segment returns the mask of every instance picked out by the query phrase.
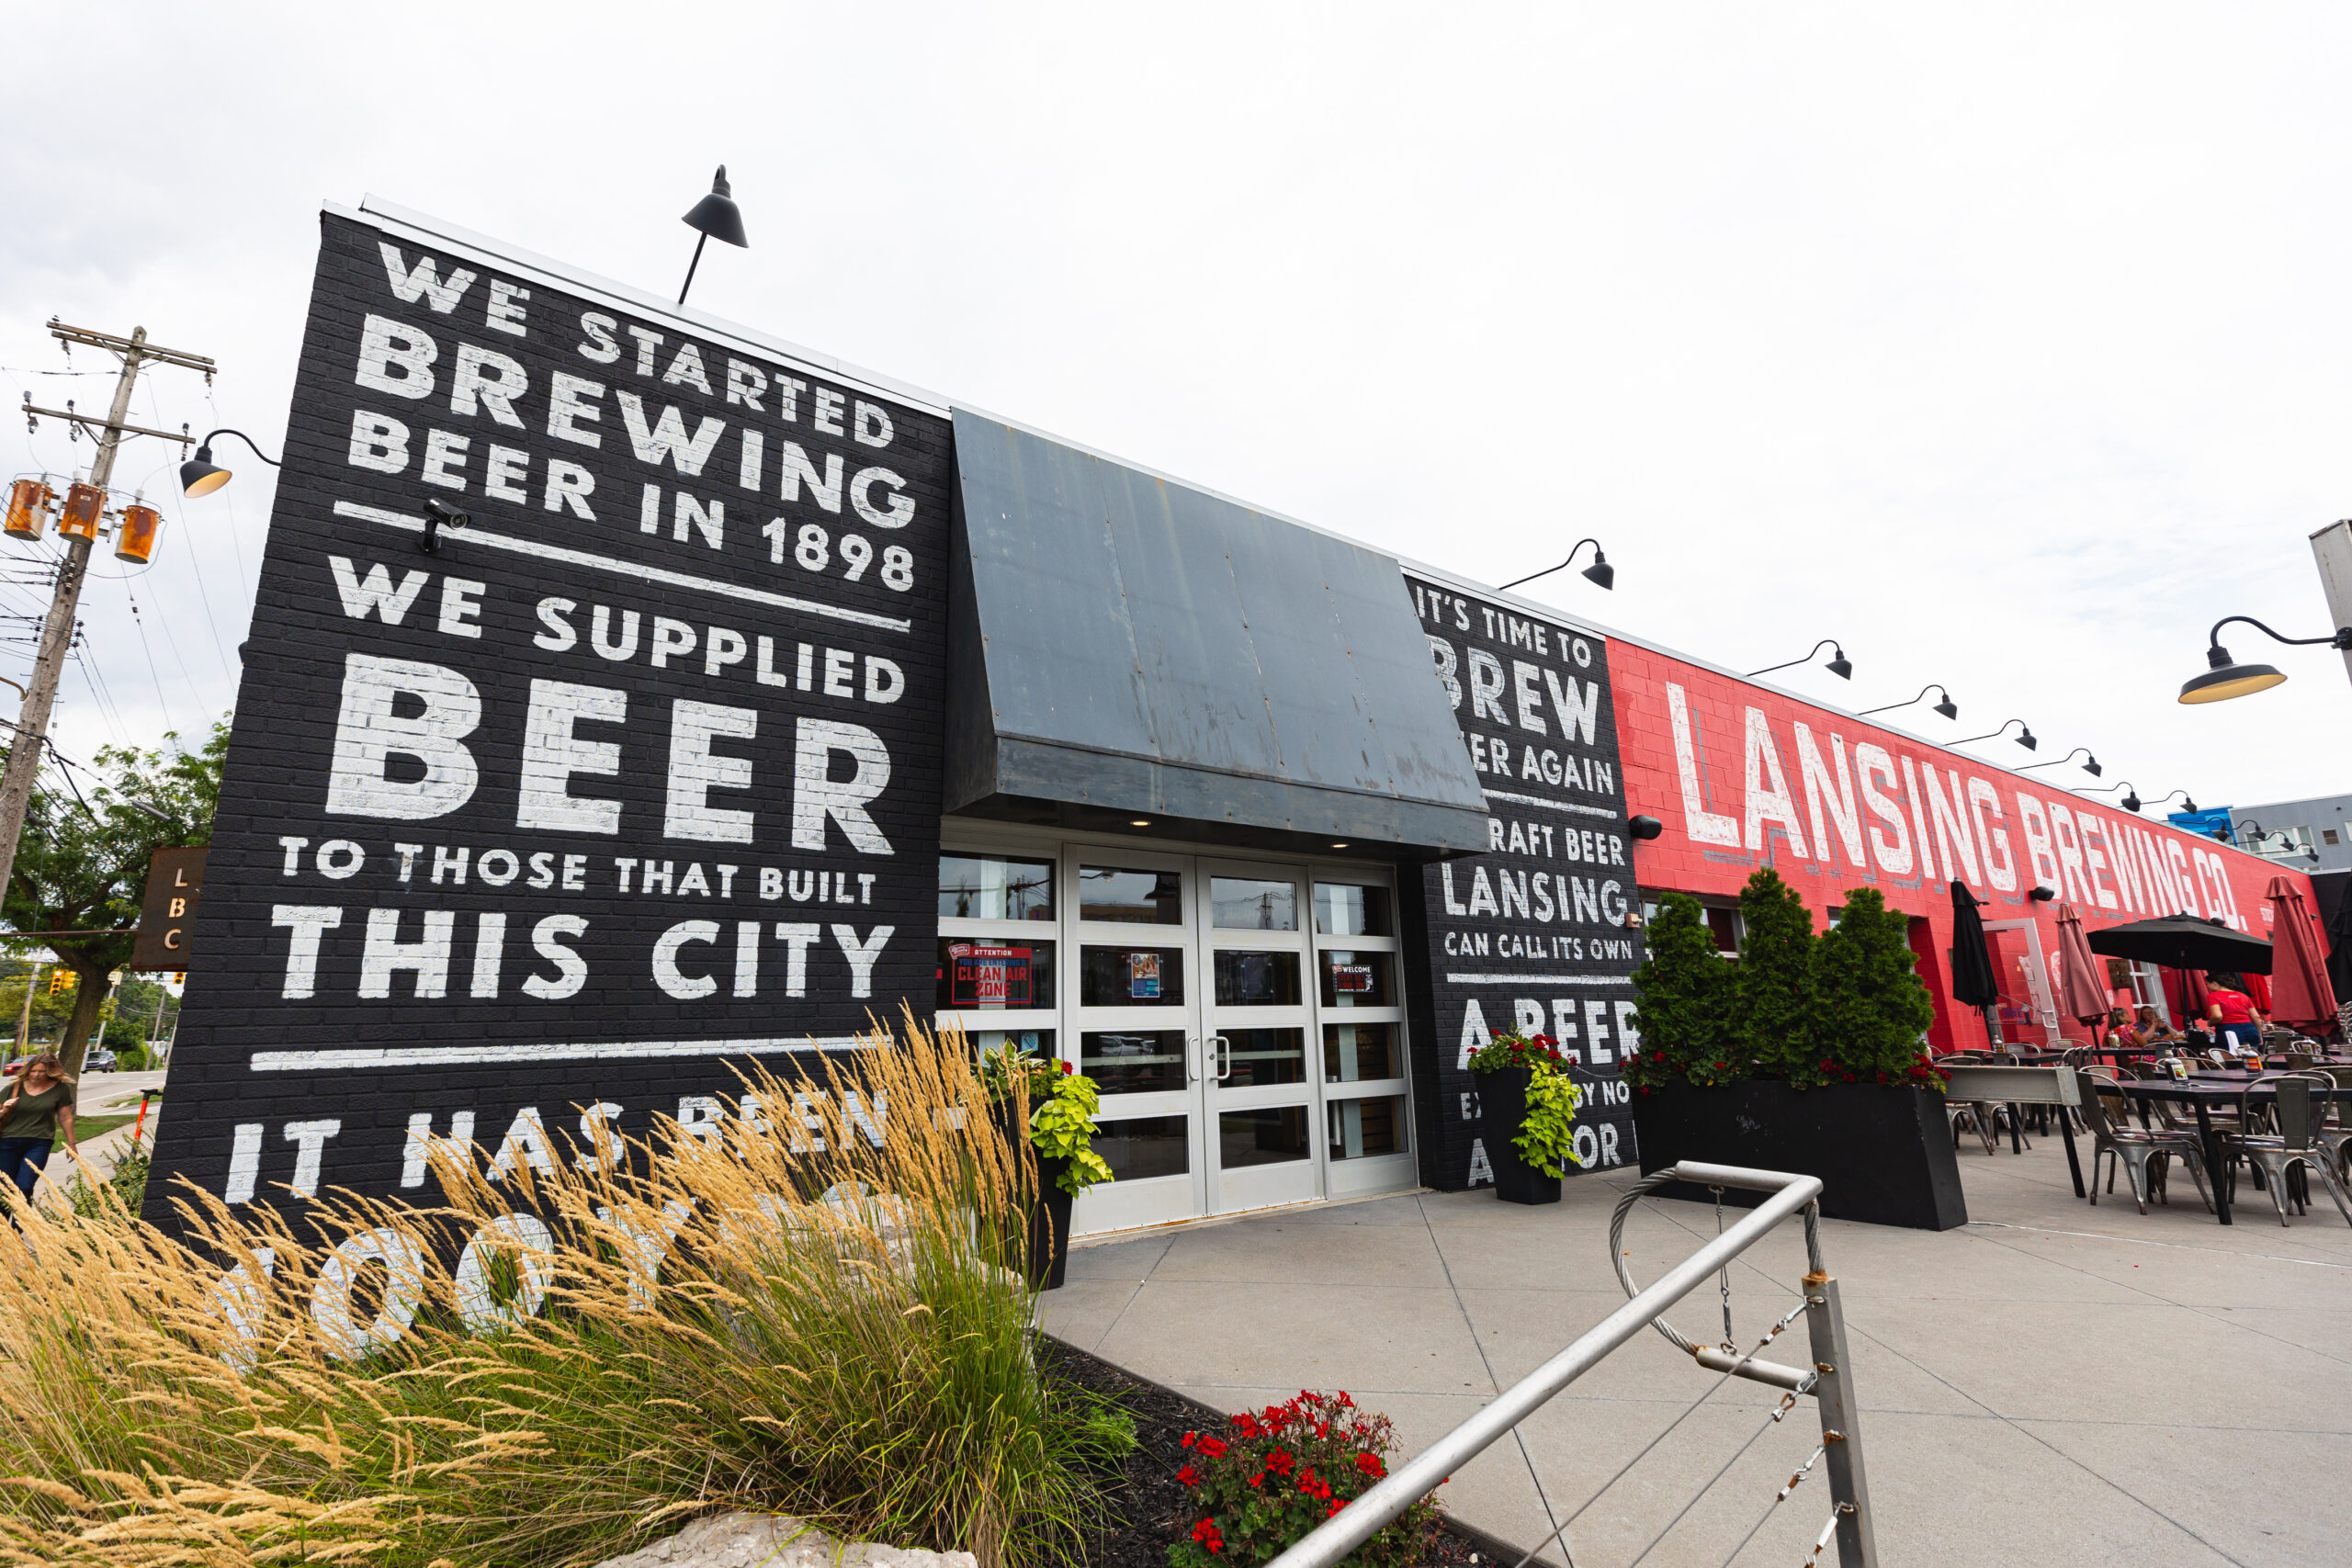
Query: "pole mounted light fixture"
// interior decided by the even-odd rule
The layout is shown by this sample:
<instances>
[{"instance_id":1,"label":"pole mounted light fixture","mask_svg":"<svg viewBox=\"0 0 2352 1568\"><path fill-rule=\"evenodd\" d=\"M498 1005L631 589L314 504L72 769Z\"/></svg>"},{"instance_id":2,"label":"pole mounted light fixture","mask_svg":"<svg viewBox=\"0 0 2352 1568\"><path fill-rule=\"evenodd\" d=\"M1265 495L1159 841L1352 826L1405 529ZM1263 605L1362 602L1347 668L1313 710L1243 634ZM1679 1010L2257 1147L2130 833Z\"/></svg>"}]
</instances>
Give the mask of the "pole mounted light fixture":
<instances>
[{"instance_id":1,"label":"pole mounted light fixture","mask_svg":"<svg viewBox=\"0 0 2352 1568\"><path fill-rule=\"evenodd\" d=\"M2073 761L2077 755L2086 759L2083 771L2095 777L2102 776L2103 770L2094 755L2086 748L2077 747L2064 757L2046 761L2025 765L2018 770L2021 772L2058 765Z\"/></svg>"},{"instance_id":2,"label":"pole mounted light fixture","mask_svg":"<svg viewBox=\"0 0 2352 1568\"><path fill-rule=\"evenodd\" d=\"M2198 812L2199 808L2191 796L2184 790L2177 790L2152 804L2160 807L2176 795L2179 796L2183 805L2183 812L2190 814Z\"/></svg>"},{"instance_id":3,"label":"pole mounted light fixture","mask_svg":"<svg viewBox=\"0 0 2352 1568\"><path fill-rule=\"evenodd\" d=\"M1829 671L1842 679L1850 680L1853 666L1842 652L1842 647L1833 639L1822 639L1805 655L1797 660L1747 673L1748 678L1808 662L1825 647L1834 649L1834 657L1825 666Z\"/></svg>"},{"instance_id":4,"label":"pole mounted light fixture","mask_svg":"<svg viewBox=\"0 0 2352 1568\"><path fill-rule=\"evenodd\" d=\"M2088 795L2112 792L2117 789L2127 790L2120 803L2126 811L2136 814L2142 809L2143 803L2136 794L2136 787L2128 781L2123 781L2113 786L2105 786L2096 789L2080 789L2074 792Z\"/></svg>"},{"instance_id":5,"label":"pole mounted light fixture","mask_svg":"<svg viewBox=\"0 0 2352 1568\"><path fill-rule=\"evenodd\" d=\"M1929 690L1939 693L1941 699L1934 706L1934 711L1949 720L1956 720L1958 710L1956 704L1951 699L1948 690L1939 683L1930 682L1915 698L1895 704L1861 711L1857 716L1912 705L1924 701Z\"/></svg>"},{"instance_id":6,"label":"pole mounted light fixture","mask_svg":"<svg viewBox=\"0 0 2352 1568\"><path fill-rule=\"evenodd\" d=\"M740 248L748 248L748 240L738 206L733 200L724 164L718 166L710 193L702 198L681 220L699 234L678 301L683 306L706 242L712 237Z\"/></svg>"},{"instance_id":7,"label":"pole mounted light fixture","mask_svg":"<svg viewBox=\"0 0 2352 1568\"><path fill-rule=\"evenodd\" d=\"M2018 726L2021 733L2016 738L2016 743L2030 751L2034 750L2038 746L2038 739L2022 719L2012 719L2005 723L1994 732L1952 742L1952 745L1968 744L1977 740L1997 738L2003 735L2011 724Z\"/></svg>"},{"instance_id":8,"label":"pole mounted light fixture","mask_svg":"<svg viewBox=\"0 0 2352 1568\"><path fill-rule=\"evenodd\" d=\"M2235 698L2272 687L2287 681L2285 673L2267 664L2237 664L2218 639L2221 627L2237 621L2253 626L2281 644L2299 646L2328 645L2341 651L2352 652L2352 626L2340 627L2328 637L2310 638L2287 637L2251 616L2232 615L2216 622L2209 634L2208 671L2183 683L2177 701L2184 705L2199 705Z\"/></svg>"},{"instance_id":9,"label":"pole mounted light fixture","mask_svg":"<svg viewBox=\"0 0 2352 1568\"><path fill-rule=\"evenodd\" d=\"M1594 547L1594 560L1579 574L1605 591L1613 589L1613 568L1607 562L1605 555L1596 538L1580 539L1572 548L1568 557L1557 565L1502 585L1498 591L1506 591L1565 569L1573 563L1577 550L1589 543Z\"/></svg>"},{"instance_id":10,"label":"pole mounted light fixture","mask_svg":"<svg viewBox=\"0 0 2352 1568\"><path fill-rule=\"evenodd\" d=\"M232 477L232 471L215 466L211 443L220 436L233 435L245 444L256 457L274 468L283 467L278 460L268 457L251 438L241 432L223 428L209 432L198 446L193 458L181 466L179 475L184 495L193 498L208 495L226 485Z\"/></svg>"}]
</instances>

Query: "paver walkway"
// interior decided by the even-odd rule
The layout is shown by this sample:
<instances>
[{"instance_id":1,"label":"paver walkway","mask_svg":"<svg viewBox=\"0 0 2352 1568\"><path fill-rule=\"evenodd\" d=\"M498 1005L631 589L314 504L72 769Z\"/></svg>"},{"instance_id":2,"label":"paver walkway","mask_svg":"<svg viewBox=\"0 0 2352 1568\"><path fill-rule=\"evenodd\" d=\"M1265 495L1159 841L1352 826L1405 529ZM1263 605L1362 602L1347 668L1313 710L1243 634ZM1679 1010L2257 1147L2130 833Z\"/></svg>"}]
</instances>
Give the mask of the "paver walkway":
<instances>
[{"instance_id":1,"label":"paver walkway","mask_svg":"<svg viewBox=\"0 0 2352 1568\"><path fill-rule=\"evenodd\" d=\"M2340 1565L2352 1558L2352 1232L2325 1201L2281 1230L2265 1196L2241 1182L2237 1226L2215 1225L2181 1177L2175 1206L2141 1216L2122 1193L2093 1208L2073 1196L2061 1145L2051 1137L2023 1156L1962 1154L1972 1224L1942 1235L1826 1221L1823 1250L1846 1301L1879 1542L1886 1563ZM1065 1289L1046 1298L1046 1327L1073 1343L1220 1408L1241 1409L1309 1387L1341 1388L1394 1417L1408 1447L1429 1442L1623 1302L1606 1258L1608 1214L1632 1173L1574 1179L1560 1205L1523 1210L1479 1193L1422 1194L1204 1224L1125 1241L1080 1244ZM1575 1523L1566 1539L1578 1568L1629 1564L1689 1501L1699 1500L1643 1562L1655 1566L1722 1563L1819 1439L1810 1400L1753 1441L1776 1397L1753 1383L1724 1384ZM1718 1381L1645 1333L1453 1478L1447 1500L1464 1518L1523 1547L1539 1540ZM1794 1303L1804 1252L1793 1222L1751 1251L1734 1273L1735 1322L1745 1345ZM1715 1231L1710 1205L1645 1201L1627 1223L1629 1261L1645 1283ZM1798 1563L1828 1513L1818 1469L1737 1556L1739 1563ZM1720 1298L1706 1287L1669 1315L1695 1339L1721 1335Z\"/></svg>"}]
</instances>

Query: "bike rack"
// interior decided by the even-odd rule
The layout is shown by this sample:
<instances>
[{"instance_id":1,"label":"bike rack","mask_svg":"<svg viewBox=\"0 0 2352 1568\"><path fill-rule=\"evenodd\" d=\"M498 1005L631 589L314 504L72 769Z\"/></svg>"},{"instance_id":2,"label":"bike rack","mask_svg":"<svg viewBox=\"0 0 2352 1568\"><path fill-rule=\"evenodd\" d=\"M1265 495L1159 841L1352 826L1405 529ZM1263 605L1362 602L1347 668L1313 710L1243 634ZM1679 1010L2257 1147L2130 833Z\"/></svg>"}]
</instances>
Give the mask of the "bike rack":
<instances>
[{"instance_id":1,"label":"bike rack","mask_svg":"<svg viewBox=\"0 0 2352 1568\"><path fill-rule=\"evenodd\" d=\"M1417 1501L1647 1326L1654 1327L1704 1369L1781 1388L1784 1411L1803 1393L1815 1401L1833 1503L1832 1516L1814 1548L1815 1560L1835 1535L1840 1568L1878 1568L1847 1340L1836 1280L1824 1267L1818 1239L1819 1178L1684 1160L1645 1178L1623 1194L1611 1221L1611 1249L1619 1279L1633 1299L1272 1561L1270 1568L1331 1568ZM1701 1346L1673 1329L1661 1315L1793 1214L1804 1213L1808 1262L1802 1303L1744 1355L1734 1345ZM1770 1194L1755 1208L1644 1290L1635 1290L1618 1241L1625 1216L1639 1198L1675 1179L1712 1189L1741 1189ZM1809 1371L1760 1360L1756 1355L1801 1313L1806 1318L1813 1364ZM1785 1498L1813 1465L1809 1460L1774 1501Z\"/></svg>"}]
</instances>

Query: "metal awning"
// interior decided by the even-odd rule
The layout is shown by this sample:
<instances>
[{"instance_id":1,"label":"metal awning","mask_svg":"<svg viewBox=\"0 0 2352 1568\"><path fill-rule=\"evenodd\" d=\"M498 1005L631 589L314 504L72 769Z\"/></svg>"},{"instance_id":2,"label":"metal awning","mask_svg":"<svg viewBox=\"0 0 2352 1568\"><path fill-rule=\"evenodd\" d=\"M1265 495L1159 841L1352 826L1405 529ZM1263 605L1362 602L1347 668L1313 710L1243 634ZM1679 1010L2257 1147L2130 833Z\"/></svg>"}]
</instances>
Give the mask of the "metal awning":
<instances>
[{"instance_id":1,"label":"metal awning","mask_svg":"<svg viewBox=\"0 0 2352 1568\"><path fill-rule=\"evenodd\" d=\"M1395 558L959 409L954 417L959 489L951 558L946 811L1069 826L1195 825L1220 842L1319 853L1334 845L1419 860L1486 849L1487 810Z\"/></svg>"}]
</instances>

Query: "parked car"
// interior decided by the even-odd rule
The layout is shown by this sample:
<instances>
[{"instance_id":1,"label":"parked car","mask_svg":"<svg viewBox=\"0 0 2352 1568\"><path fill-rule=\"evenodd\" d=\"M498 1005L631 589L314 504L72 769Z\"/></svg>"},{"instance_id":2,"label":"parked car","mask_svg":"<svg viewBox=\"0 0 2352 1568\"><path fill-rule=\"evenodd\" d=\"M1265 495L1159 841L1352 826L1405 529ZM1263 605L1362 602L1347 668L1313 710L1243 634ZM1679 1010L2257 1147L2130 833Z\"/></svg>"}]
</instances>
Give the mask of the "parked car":
<instances>
[{"instance_id":1,"label":"parked car","mask_svg":"<svg viewBox=\"0 0 2352 1568\"><path fill-rule=\"evenodd\" d=\"M86 1055L84 1066L85 1072L110 1072L116 1070L117 1055L110 1050L94 1049Z\"/></svg>"}]
</instances>

